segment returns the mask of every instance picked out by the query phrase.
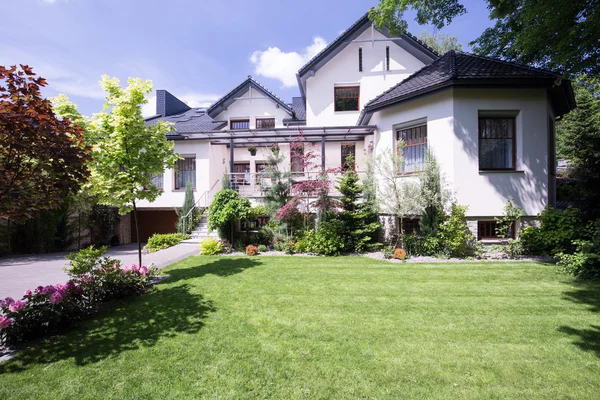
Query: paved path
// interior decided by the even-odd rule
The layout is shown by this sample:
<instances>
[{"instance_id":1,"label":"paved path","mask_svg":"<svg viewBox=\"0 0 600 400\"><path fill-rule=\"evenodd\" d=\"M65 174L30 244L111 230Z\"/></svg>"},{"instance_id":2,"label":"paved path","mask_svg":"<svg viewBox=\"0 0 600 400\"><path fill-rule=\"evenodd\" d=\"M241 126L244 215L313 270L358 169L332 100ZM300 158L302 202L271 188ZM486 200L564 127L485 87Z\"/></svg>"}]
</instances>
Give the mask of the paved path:
<instances>
[{"instance_id":1,"label":"paved path","mask_svg":"<svg viewBox=\"0 0 600 400\"><path fill-rule=\"evenodd\" d=\"M62 268L69 264L65 258L67 252L7 257L0 257L0 299L9 296L20 300L25 290L34 288L38 286L65 282L69 278ZM197 255L199 251L198 243L181 243L181 244L153 253L143 254L143 264L148 265L154 265L161 268L193 255ZM124 264L138 264L137 244L130 244L110 248L107 255L119 259Z\"/></svg>"}]
</instances>

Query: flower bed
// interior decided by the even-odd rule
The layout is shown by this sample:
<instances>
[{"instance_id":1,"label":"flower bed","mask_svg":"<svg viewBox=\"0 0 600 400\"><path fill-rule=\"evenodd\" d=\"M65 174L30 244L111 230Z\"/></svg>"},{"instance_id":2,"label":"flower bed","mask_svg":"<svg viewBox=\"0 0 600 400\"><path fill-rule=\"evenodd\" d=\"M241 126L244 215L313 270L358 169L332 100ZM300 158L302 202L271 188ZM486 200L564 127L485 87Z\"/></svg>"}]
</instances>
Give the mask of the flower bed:
<instances>
[{"instance_id":1,"label":"flower bed","mask_svg":"<svg viewBox=\"0 0 600 400\"><path fill-rule=\"evenodd\" d=\"M22 343L62 331L79 321L97 312L102 303L145 292L149 286L156 272L156 268L136 265L121 266L119 261L105 257L101 258L102 250L97 250L87 259L88 267L78 269L71 258L70 280L63 284L39 286L33 290L27 290L22 298L18 300L8 297L0 301L0 347Z\"/></svg>"}]
</instances>

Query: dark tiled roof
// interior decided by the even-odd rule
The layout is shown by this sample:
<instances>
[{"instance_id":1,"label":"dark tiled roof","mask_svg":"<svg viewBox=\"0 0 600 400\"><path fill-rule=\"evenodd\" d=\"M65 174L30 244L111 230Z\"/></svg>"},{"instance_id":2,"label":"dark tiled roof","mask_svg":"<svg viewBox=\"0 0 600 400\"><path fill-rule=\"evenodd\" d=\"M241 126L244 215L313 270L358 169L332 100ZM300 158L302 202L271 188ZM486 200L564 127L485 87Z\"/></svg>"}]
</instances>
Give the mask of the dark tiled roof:
<instances>
[{"instance_id":1,"label":"dark tiled roof","mask_svg":"<svg viewBox=\"0 0 600 400\"><path fill-rule=\"evenodd\" d=\"M428 65L408 77L398 84L373 99L365 105L365 111L370 112L413 97L425 93L449 86L464 83L492 84L513 83L533 83L551 85L555 82L559 75L549 71L519 64L506 62L485 57L452 50Z\"/></svg>"},{"instance_id":2,"label":"dark tiled roof","mask_svg":"<svg viewBox=\"0 0 600 400\"><path fill-rule=\"evenodd\" d=\"M196 133L217 130L221 129L227 125L227 121L214 121L206 112L206 108L192 108L182 113L163 117L157 116L146 119L146 124L150 125L154 124L158 121L165 121L174 123L174 131L167 134L170 136L187 133Z\"/></svg>"},{"instance_id":3,"label":"dark tiled roof","mask_svg":"<svg viewBox=\"0 0 600 400\"><path fill-rule=\"evenodd\" d=\"M213 104L206 110L209 115L215 117L222 111L222 107L234 102L236 97L241 95L251 86L259 90L267 97L271 99L291 115L292 114L292 110L288 104L287 104L280 98L249 75L248 78L235 88Z\"/></svg>"},{"instance_id":4,"label":"dark tiled roof","mask_svg":"<svg viewBox=\"0 0 600 400\"><path fill-rule=\"evenodd\" d=\"M306 118L306 109L304 99L301 97L293 97L291 107L295 117L295 119L301 120L305 120Z\"/></svg>"},{"instance_id":5,"label":"dark tiled roof","mask_svg":"<svg viewBox=\"0 0 600 400\"><path fill-rule=\"evenodd\" d=\"M169 92L165 90L156 90L156 114L162 116L166 116L178 114L190 110L190 107Z\"/></svg>"},{"instance_id":6,"label":"dark tiled roof","mask_svg":"<svg viewBox=\"0 0 600 400\"><path fill-rule=\"evenodd\" d=\"M321 51L305 64L298 72L299 75L303 75L312 67L320 61L325 58L340 45L349 40L351 40L352 36L362 29L365 24L371 24L367 12ZM420 47L433 58L439 57L438 53L410 33L407 32L401 36L417 47Z\"/></svg>"}]
</instances>

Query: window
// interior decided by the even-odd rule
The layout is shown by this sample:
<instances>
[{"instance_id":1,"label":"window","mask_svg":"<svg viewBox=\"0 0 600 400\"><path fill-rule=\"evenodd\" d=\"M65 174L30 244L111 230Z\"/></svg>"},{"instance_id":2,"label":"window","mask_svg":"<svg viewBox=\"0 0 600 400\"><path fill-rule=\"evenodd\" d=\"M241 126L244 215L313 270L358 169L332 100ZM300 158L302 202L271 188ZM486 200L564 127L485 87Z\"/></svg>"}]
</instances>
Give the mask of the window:
<instances>
[{"instance_id":1,"label":"window","mask_svg":"<svg viewBox=\"0 0 600 400\"><path fill-rule=\"evenodd\" d=\"M479 117L479 166L480 170L514 170L516 162L515 135L515 117Z\"/></svg>"},{"instance_id":2,"label":"window","mask_svg":"<svg viewBox=\"0 0 600 400\"><path fill-rule=\"evenodd\" d=\"M231 120L230 123L230 129L233 130L249 129L250 127L249 119L243 119L238 120Z\"/></svg>"},{"instance_id":3,"label":"window","mask_svg":"<svg viewBox=\"0 0 600 400\"><path fill-rule=\"evenodd\" d=\"M256 129L268 129L275 128L275 118L257 118L256 121Z\"/></svg>"},{"instance_id":4,"label":"window","mask_svg":"<svg viewBox=\"0 0 600 400\"><path fill-rule=\"evenodd\" d=\"M186 187L187 182L191 182L194 190L196 186L196 168L195 157L185 157L182 159L177 161L176 165L175 176L175 189L182 189Z\"/></svg>"},{"instance_id":5,"label":"window","mask_svg":"<svg viewBox=\"0 0 600 400\"><path fill-rule=\"evenodd\" d=\"M163 174L152 174L151 179L152 185L156 188L160 190L163 190L164 186L164 181Z\"/></svg>"},{"instance_id":6,"label":"window","mask_svg":"<svg viewBox=\"0 0 600 400\"><path fill-rule=\"evenodd\" d=\"M478 240L485 239L494 239L499 238L496 232L497 225L496 221L478 221ZM514 222L513 222L509 231L509 238L514 238Z\"/></svg>"},{"instance_id":7,"label":"window","mask_svg":"<svg viewBox=\"0 0 600 400\"><path fill-rule=\"evenodd\" d=\"M360 86L349 86L347 87L335 87L335 111L359 111L359 100Z\"/></svg>"},{"instance_id":8,"label":"window","mask_svg":"<svg viewBox=\"0 0 600 400\"><path fill-rule=\"evenodd\" d=\"M341 162L342 170L345 171L349 169L355 169L356 158L355 143L344 143L341 147ZM348 160L349 157L351 157L351 161Z\"/></svg>"},{"instance_id":9,"label":"window","mask_svg":"<svg viewBox=\"0 0 600 400\"><path fill-rule=\"evenodd\" d=\"M403 219L402 227L405 234L419 234L420 232L420 226L419 219Z\"/></svg>"},{"instance_id":10,"label":"window","mask_svg":"<svg viewBox=\"0 0 600 400\"><path fill-rule=\"evenodd\" d=\"M236 186L239 185L250 185L250 163L234 163L232 180Z\"/></svg>"},{"instance_id":11,"label":"window","mask_svg":"<svg viewBox=\"0 0 600 400\"><path fill-rule=\"evenodd\" d=\"M390 69L390 47L388 46L386 46L386 70L389 71Z\"/></svg>"},{"instance_id":12,"label":"window","mask_svg":"<svg viewBox=\"0 0 600 400\"><path fill-rule=\"evenodd\" d=\"M302 147L292 147L290 151L291 168L291 172L296 173L304 173L304 160L303 162L304 148Z\"/></svg>"},{"instance_id":13,"label":"window","mask_svg":"<svg viewBox=\"0 0 600 400\"><path fill-rule=\"evenodd\" d=\"M422 171L424 168L427 145L427 125L423 125L409 128L404 128L397 130L397 140L403 142L403 147L401 150L404 157L404 163L400 167L400 172L405 173L413 173Z\"/></svg>"},{"instance_id":14,"label":"window","mask_svg":"<svg viewBox=\"0 0 600 400\"><path fill-rule=\"evenodd\" d=\"M363 48L359 47L358 52L358 58L359 68L359 72L361 72L363 71L362 56L362 49Z\"/></svg>"}]
</instances>

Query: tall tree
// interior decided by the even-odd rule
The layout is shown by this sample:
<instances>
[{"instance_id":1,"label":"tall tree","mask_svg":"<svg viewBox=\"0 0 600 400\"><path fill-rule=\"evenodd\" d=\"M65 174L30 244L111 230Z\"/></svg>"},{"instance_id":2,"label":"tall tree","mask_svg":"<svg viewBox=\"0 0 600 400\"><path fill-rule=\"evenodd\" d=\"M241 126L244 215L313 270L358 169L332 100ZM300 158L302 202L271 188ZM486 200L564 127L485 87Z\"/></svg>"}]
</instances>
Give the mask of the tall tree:
<instances>
[{"instance_id":1,"label":"tall tree","mask_svg":"<svg viewBox=\"0 0 600 400\"><path fill-rule=\"evenodd\" d=\"M557 124L557 151L559 155L568 159L572 166L572 176L582 185L585 207L593 218L600 216L600 78L583 76L574 81L575 96L578 107L565 116Z\"/></svg>"},{"instance_id":2,"label":"tall tree","mask_svg":"<svg viewBox=\"0 0 600 400\"><path fill-rule=\"evenodd\" d=\"M0 218L21 222L31 218L40 211L57 208L68 193L76 192L89 174L86 164L90 156L90 150L84 141L82 128L73 124L67 119L58 119L54 113L50 101L42 97L39 87L46 86L46 80L35 75L28 65L20 65L20 69L15 66L7 68L0 66Z\"/></svg>"},{"instance_id":3,"label":"tall tree","mask_svg":"<svg viewBox=\"0 0 600 400\"><path fill-rule=\"evenodd\" d=\"M431 33L427 31L423 31L418 35L418 39L441 55L451 50L457 50L462 51L462 45L458 42L458 38L455 36L450 36L440 31L435 32Z\"/></svg>"},{"instance_id":4,"label":"tall tree","mask_svg":"<svg viewBox=\"0 0 600 400\"><path fill-rule=\"evenodd\" d=\"M107 94L103 112L95 114L93 118L85 123L88 130L87 136L93 145L90 181L90 189L98 198L100 204L111 205L117 207L121 215L133 211L137 238L139 263L142 264L141 243L139 233L139 220L136 203L140 200L154 201L161 193L152 183L152 174L163 174L165 169L171 167L179 157L174 150L174 144L167 140L166 134L172 130L172 124L160 121L153 125L146 125L141 110L142 105L146 103L145 95L152 91L152 82L130 77L127 88L121 87L118 79L103 76L100 84ZM55 106L58 110L69 110L73 112L74 106L68 104L66 97L62 97Z\"/></svg>"},{"instance_id":5,"label":"tall tree","mask_svg":"<svg viewBox=\"0 0 600 400\"><path fill-rule=\"evenodd\" d=\"M475 52L481 54L513 61L528 63L562 72L567 77L583 73L600 74L600 2L596 0L555 0L551 1L529 0L485 0L490 11L489 18L494 22L494 26L487 29L472 43ZM466 7L458 0L380 0L378 6L370 11L369 17L379 26L385 26L393 32L397 34L405 31L407 26L404 16L405 11L412 8L417 14L416 20L420 24L431 24L440 29L450 23L456 17L466 13Z\"/></svg>"},{"instance_id":6,"label":"tall tree","mask_svg":"<svg viewBox=\"0 0 600 400\"><path fill-rule=\"evenodd\" d=\"M423 236L437 236L439 225L443 220L445 213L449 208L448 206L451 200L451 191L441 171L437 160L431 151L427 151L424 169L420 176L420 185L421 201L423 208L423 214L420 219L420 231Z\"/></svg>"}]
</instances>

